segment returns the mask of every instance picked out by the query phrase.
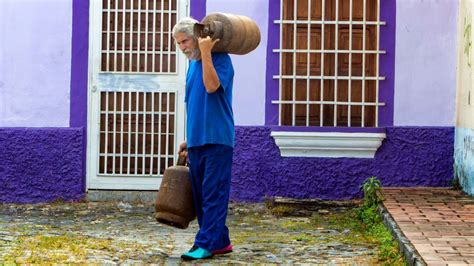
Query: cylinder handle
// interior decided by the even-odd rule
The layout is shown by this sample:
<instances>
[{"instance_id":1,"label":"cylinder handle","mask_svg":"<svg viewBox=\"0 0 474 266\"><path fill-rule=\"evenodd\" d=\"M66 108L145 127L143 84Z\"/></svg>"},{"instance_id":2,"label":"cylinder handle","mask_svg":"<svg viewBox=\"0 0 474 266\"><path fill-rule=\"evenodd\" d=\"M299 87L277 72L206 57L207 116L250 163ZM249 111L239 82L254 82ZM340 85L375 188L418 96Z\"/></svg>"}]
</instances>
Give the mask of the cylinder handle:
<instances>
[{"instance_id":1,"label":"cylinder handle","mask_svg":"<svg viewBox=\"0 0 474 266\"><path fill-rule=\"evenodd\" d=\"M194 26L193 30L194 32L194 36L198 38L199 37L203 38L208 36L212 38L213 40L218 39L222 39L223 33L223 26L222 22L218 21L212 21L208 24L196 23Z\"/></svg>"},{"instance_id":2,"label":"cylinder handle","mask_svg":"<svg viewBox=\"0 0 474 266\"><path fill-rule=\"evenodd\" d=\"M187 157L183 155L179 155L177 161L176 165L179 166L186 166L187 158Z\"/></svg>"}]
</instances>

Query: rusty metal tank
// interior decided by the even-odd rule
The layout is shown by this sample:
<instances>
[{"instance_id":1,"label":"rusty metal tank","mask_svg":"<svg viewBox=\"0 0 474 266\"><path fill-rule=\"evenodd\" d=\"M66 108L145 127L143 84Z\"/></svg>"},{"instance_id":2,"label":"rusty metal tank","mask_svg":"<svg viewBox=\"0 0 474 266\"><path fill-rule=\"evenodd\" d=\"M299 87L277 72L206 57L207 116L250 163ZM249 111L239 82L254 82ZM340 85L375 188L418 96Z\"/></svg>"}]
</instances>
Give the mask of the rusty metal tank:
<instances>
[{"instance_id":1,"label":"rusty metal tank","mask_svg":"<svg viewBox=\"0 0 474 266\"><path fill-rule=\"evenodd\" d=\"M201 22L194 25L194 35L197 37L204 37L209 36L213 39L220 39L213 48L212 52L226 52L231 54L244 55L256 49L260 43L261 37L259 28L255 21L245 16L223 13L212 13L203 18Z\"/></svg>"},{"instance_id":2,"label":"rusty metal tank","mask_svg":"<svg viewBox=\"0 0 474 266\"><path fill-rule=\"evenodd\" d=\"M158 222L181 229L187 228L190 222L196 218L191 185L189 178L189 170L186 165L186 157L179 157L176 166L173 166L166 169L158 192L155 208L155 217Z\"/></svg>"}]
</instances>

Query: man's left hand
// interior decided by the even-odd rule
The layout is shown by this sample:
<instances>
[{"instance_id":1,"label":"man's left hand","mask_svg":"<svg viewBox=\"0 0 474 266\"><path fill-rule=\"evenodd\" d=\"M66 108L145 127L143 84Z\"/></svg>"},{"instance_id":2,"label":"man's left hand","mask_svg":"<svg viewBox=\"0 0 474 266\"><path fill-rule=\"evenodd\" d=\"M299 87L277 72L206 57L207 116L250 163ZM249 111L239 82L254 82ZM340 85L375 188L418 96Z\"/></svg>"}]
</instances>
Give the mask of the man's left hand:
<instances>
[{"instance_id":1,"label":"man's left hand","mask_svg":"<svg viewBox=\"0 0 474 266\"><path fill-rule=\"evenodd\" d=\"M212 40L208 35L206 38L203 38L199 37L198 40L199 48L202 54L211 53L211 51L214 46L219 40L219 39Z\"/></svg>"}]
</instances>

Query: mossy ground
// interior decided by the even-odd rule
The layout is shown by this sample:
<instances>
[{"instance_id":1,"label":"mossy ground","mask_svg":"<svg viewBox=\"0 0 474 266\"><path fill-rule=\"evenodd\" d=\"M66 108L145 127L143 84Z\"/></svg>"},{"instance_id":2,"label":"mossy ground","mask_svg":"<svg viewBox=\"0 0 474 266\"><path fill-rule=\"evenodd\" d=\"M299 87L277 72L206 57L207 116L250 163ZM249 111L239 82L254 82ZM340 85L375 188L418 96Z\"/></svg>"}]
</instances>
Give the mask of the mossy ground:
<instances>
[{"instance_id":1,"label":"mossy ground","mask_svg":"<svg viewBox=\"0 0 474 266\"><path fill-rule=\"evenodd\" d=\"M285 239L290 240L303 241L309 244L314 245L320 244L324 242L340 242L346 245L368 245L376 249L378 261L382 264L387 265L406 265L402 255L399 252L398 244L383 223L378 213L378 208L369 208L359 207L340 212L330 212L324 215L314 213L309 221L286 221L281 224L282 227L295 232L298 232L316 229L320 231L329 230L334 230L340 233L332 234L326 234L322 237L315 238L312 234L304 233L293 236ZM291 207L285 206L277 206L273 208L267 205L271 213L280 217L285 215L294 211Z\"/></svg>"},{"instance_id":2,"label":"mossy ground","mask_svg":"<svg viewBox=\"0 0 474 266\"><path fill-rule=\"evenodd\" d=\"M83 203L56 203L49 205L13 205L0 210L0 264L65 264L140 263L183 263L178 259L181 252L186 251L192 244L197 225L195 221L184 231L157 224L153 217L153 208L149 206L141 207L134 206L129 210L119 210L114 203L103 204ZM259 204L232 204L229 211L228 224L235 251L229 255L217 257L211 261L219 264L236 263L307 263L311 264L328 263L357 263L365 265L390 264L402 264L395 245L387 245L383 240L386 236L383 226L374 226L367 228L357 217L356 209L321 214L315 213L305 217L286 216L294 210L282 208L273 209ZM386 246L393 254L387 257L382 256Z\"/></svg>"}]
</instances>

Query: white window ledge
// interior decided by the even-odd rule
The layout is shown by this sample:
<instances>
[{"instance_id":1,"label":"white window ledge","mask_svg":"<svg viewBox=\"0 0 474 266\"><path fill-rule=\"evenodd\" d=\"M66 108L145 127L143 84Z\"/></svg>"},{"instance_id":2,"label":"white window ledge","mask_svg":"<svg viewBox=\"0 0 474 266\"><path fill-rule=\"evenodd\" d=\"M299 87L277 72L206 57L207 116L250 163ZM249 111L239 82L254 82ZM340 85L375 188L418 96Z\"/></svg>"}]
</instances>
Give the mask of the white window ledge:
<instances>
[{"instance_id":1,"label":"white window ledge","mask_svg":"<svg viewBox=\"0 0 474 266\"><path fill-rule=\"evenodd\" d=\"M319 132L296 132L274 131L271 134L280 150L281 156L286 157L324 157L337 158L341 157L364 158L374 158L376 151L381 145L386 136L386 133L353 133Z\"/></svg>"}]
</instances>

